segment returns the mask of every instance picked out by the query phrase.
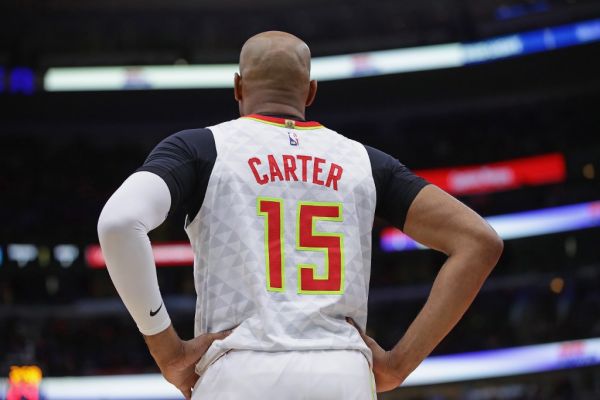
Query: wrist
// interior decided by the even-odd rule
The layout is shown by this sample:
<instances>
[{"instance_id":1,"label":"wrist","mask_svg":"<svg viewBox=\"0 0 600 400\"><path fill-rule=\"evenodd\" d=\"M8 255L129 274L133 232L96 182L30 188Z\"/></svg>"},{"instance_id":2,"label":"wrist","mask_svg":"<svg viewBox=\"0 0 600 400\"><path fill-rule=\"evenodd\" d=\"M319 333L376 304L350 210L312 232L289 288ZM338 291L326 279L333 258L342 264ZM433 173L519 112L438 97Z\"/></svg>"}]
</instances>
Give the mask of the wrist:
<instances>
[{"instance_id":1,"label":"wrist","mask_svg":"<svg viewBox=\"0 0 600 400\"><path fill-rule=\"evenodd\" d=\"M183 342L180 338L171 324L168 328L159 333L152 335L143 335L150 353L159 367L167 365L173 360L177 359L183 353Z\"/></svg>"},{"instance_id":2,"label":"wrist","mask_svg":"<svg viewBox=\"0 0 600 400\"><path fill-rule=\"evenodd\" d=\"M404 346L401 340L389 353L389 367L394 375L401 379L403 381L419 365L421 361L415 353L408 346Z\"/></svg>"}]
</instances>

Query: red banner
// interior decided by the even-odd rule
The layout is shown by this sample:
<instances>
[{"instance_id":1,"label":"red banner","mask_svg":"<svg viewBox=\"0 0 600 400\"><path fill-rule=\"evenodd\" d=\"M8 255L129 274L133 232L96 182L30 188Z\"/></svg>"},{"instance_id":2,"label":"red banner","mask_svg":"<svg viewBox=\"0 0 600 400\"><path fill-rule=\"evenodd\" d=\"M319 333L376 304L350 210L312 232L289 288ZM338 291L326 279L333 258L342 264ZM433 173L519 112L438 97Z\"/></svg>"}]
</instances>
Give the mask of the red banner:
<instances>
[{"instance_id":1,"label":"red banner","mask_svg":"<svg viewBox=\"0 0 600 400\"><path fill-rule=\"evenodd\" d=\"M446 191L455 195L480 194L515 189L524 186L542 185L563 182L566 177L566 168L564 156L558 152L544 155L480 165L415 171L415 173Z\"/></svg>"},{"instance_id":2,"label":"red banner","mask_svg":"<svg viewBox=\"0 0 600 400\"><path fill-rule=\"evenodd\" d=\"M194 257L190 243L169 243L153 244L152 246L154 258L157 266L191 266L194 262ZM86 261L89 267L97 269L106 267L105 260L99 245L91 245L86 248Z\"/></svg>"}]
</instances>

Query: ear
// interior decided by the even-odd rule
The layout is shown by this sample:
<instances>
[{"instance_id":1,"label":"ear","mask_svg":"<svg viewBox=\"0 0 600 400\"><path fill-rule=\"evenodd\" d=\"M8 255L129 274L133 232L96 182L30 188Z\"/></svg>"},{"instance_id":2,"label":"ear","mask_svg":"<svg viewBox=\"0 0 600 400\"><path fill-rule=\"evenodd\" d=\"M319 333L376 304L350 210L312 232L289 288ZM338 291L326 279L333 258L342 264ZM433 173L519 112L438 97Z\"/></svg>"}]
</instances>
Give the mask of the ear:
<instances>
[{"instance_id":1,"label":"ear","mask_svg":"<svg viewBox=\"0 0 600 400\"><path fill-rule=\"evenodd\" d=\"M242 99L242 77L236 72L234 76L234 97L236 101L240 102Z\"/></svg>"},{"instance_id":2,"label":"ear","mask_svg":"<svg viewBox=\"0 0 600 400\"><path fill-rule=\"evenodd\" d=\"M309 83L309 89L305 104L306 107L312 105L315 99L317 91L317 81L312 79Z\"/></svg>"}]
</instances>

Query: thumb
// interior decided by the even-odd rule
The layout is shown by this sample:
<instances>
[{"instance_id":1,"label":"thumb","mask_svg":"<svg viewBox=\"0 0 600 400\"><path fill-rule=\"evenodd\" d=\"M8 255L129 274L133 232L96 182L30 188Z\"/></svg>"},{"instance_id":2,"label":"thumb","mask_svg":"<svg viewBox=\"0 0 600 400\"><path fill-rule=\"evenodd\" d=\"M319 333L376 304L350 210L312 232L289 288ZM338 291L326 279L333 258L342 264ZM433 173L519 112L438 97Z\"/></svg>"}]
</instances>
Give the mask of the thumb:
<instances>
[{"instance_id":1,"label":"thumb","mask_svg":"<svg viewBox=\"0 0 600 400\"><path fill-rule=\"evenodd\" d=\"M233 330L232 329L228 330L214 333L207 333L196 337L191 341L193 345L200 353L204 354L210 346L215 340L221 340L225 338L230 335Z\"/></svg>"}]
</instances>

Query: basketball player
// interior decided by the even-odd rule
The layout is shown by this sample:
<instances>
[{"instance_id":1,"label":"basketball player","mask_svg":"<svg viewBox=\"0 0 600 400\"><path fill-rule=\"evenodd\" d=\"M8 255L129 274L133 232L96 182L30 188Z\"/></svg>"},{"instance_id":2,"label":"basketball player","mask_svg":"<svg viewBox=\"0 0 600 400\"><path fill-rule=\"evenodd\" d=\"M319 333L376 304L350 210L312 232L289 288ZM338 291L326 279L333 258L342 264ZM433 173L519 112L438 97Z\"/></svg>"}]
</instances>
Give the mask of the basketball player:
<instances>
[{"instance_id":1,"label":"basketball player","mask_svg":"<svg viewBox=\"0 0 600 400\"><path fill-rule=\"evenodd\" d=\"M250 38L242 48L234 92L242 117L204 129L185 130L168 137L153 150L142 167L125 181L105 205L98 224L100 243L115 287L144 336L151 353L166 379L177 387L187 398L216 400L311 399L374 399L376 393L396 389L462 317L501 254L503 243L486 222L463 204L415 175L389 155L349 139L316 122L305 121L305 109L315 98L318 83L310 79L310 50L304 42L284 32L266 32ZM365 336L370 269L372 223L377 214L424 245L448 254L424 307L394 348L386 352L371 338ZM185 227L195 255L194 276L197 298L194 340L182 341L173 328L159 290L148 232L160 225L171 211L182 206L187 212Z\"/></svg>"}]
</instances>

